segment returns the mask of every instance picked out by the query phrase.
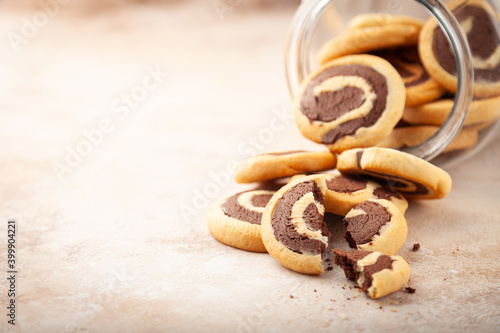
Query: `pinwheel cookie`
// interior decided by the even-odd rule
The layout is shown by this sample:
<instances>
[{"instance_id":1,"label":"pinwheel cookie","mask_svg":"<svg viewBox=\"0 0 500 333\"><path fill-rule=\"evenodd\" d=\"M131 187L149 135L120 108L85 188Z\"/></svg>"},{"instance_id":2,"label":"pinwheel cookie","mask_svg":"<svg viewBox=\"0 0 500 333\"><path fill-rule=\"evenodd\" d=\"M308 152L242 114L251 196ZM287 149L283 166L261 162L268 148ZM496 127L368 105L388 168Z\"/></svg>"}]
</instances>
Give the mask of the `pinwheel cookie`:
<instances>
[{"instance_id":1,"label":"pinwheel cookie","mask_svg":"<svg viewBox=\"0 0 500 333\"><path fill-rule=\"evenodd\" d=\"M299 129L305 137L315 142L326 144L332 152L340 152L349 148L372 146L389 134L402 116L405 103L405 86L399 74L386 60L372 55L354 55L340 58L332 61L320 68L305 81L300 92L295 101L295 119Z\"/></svg>"},{"instance_id":2,"label":"pinwheel cookie","mask_svg":"<svg viewBox=\"0 0 500 333\"><path fill-rule=\"evenodd\" d=\"M344 224L346 228L346 232L345 237L348 242L350 247L358 250L377 251L390 255L395 254L405 242L407 234L407 224L402 212L393 204L387 200L373 199L369 199L353 208L344 218Z\"/></svg>"},{"instance_id":3,"label":"pinwheel cookie","mask_svg":"<svg viewBox=\"0 0 500 333\"><path fill-rule=\"evenodd\" d=\"M328 151L319 152L301 151L290 151L286 152L272 152L253 156L244 160L242 164L237 167L233 176L238 183L246 183L255 182L279 178L304 173L327 170L335 168L336 164L336 156Z\"/></svg>"},{"instance_id":4,"label":"pinwheel cookie","mask_svg":"<svg viewBox=\"0 0 500 333\"><path fill-rule=\"evenodd\" d=\"M302 177L289 183L278 191L269 202L263 214L262 223L262 240L269 254L285 267L298 272L309 274L319 274L324 272L323 255L326 251L330 234L323 220L324 214L323 197L326 189L324 175L314 175Z\"/></svg>"},{"instance_id":5,"label":"pinwheel cookie","mask_svg":"<svg viewBox=\"0 0 500 333\"><path fill-rule=\"evenodd\" d=\"M245 250L257 252L266 252L261 237L261 220L265 207L275 192L263 190L253 190L236 194L214 204L210 209L207 215L207 225L210 232L216 239L225 244Z\"/></svg>"},{"instance_id":6,"label":"pinwheel cookie","mask_svg":"<svg viewBox=\"0 0 500 333\"><path fill-rule=\"evenodd\" d=\"M404 110L403 119L406 123L413 124L443 125L452 110L454 103L453 99L441 99L439 100L412 107L408 107ZM500 117L500 96L490 97L492 98L477 99L472 101L464 123L465 126L492 122Z\"/></svg>"},{"instance_id":7,"label":"pinwheel cookie","mask_svg":"<svg viewBox=\"0 0 500 333\"><path fill-rule=\"evenodd\" d=\"M407 200L400 194L385 188L373 181L358 177L336 174L338 175L325 175L326 183L326 190L324 200L324 205L327 212L345 216L353 207L369 199L385 199L396 205L401 211L404 214L408 206Z\"/></svg>"},{"instance_id":8,"label":"pinwheel cookie","mask_svg":"<svg viewBox=\"0 0 500 333\"><path fill-rule=\"evenodd\" d=\"M335 37L325 43L321 48L319 52L319 63L322 65L333 59L348 55L364 53L385 48L413 45L417 44L419 34L421 26L417 20L403 23L404 20L389 19L393 23L386 24L374 17L360 18L351 24L351 29L346 32Z\"/></svg>"},{"instance_id":9,"label":"pinwheel cookie","mask_svg":"<svg viewBox=\"0 0 500 333\"><path fill-rule=\"evenodd\" d=\"M357 175L362 175L370 178L400 193L407 198L414 199L432 199L443 198L450 192L452 183L451 178L447 172L415 156L395 149L376 147L361 149L353 149L346 151L339 155L337 167L340 172L344 174Z\"/></svg>"},{"instance_id":10,"label":"pinwheel cookie","mask_svg":"<svg viewBox=\"0 0 500 333\"><path fill-rule=\"evenodd\" d=\"M458 0L447 4L459 22L467 37L469 48L471 52L474 71L474 96L480 98L500 95L500 38L497 28L500 21L500 15L483 0ZM423 63L430 75L443 86L451 92L457 92L457 71L455 59L448 40L438 25L435 19L431 19L423 26L419 39L419 53Z\"/></svg>"},{"instance_id":11,"label":"pinwheel cookie","mask_svg":"<svg viewBox=\"0 0 500 333\"><path fill-rule=\"evenodd\" d=\"M444 94L446 90L433 78L427 72L421 63L416 46L402 48L386 49L372 53L383 58L392 64L398 72L402 78L406 88L406 106L412 106L436 100Z\"/></svg>"},{"instance_id":12,"label":"pinwheel cookie","mask_svg":"<svg viewBox=\"0 0 500 333\"><path fill-rule=\"evenodd\" d=\"M338 249L334 249L335 259L335 263L341 267L344 271L346 278L356 282L363 292L367 293L371 298L380 298L401 289L409 280L410 274L410 268L407 262L401 256L390 256L380 252L360 251L355 251L349 252Z\"/></svg>"}]
</instances>

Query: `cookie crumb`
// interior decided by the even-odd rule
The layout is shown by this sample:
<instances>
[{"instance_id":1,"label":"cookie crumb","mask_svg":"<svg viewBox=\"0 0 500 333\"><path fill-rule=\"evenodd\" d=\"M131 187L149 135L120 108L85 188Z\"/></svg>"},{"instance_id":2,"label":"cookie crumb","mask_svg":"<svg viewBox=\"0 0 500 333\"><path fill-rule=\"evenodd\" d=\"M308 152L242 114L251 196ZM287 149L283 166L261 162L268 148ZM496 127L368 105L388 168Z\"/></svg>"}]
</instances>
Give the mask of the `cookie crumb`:
<instances>
[{"instance_id":1,"label":"cookie crumb","mask_svg":"<svg viewBox=\"0 0 500 333\"><path fill-rule=\"evenodd\" d=\"M417 251L420 249L420 245L419 243L415 243L414 245L413 243L413 247L412 251L416 252Z\"/></svg>"},{"instance_id":2,"label":"cookie crumb","mask_svg":"<svg viewBox=\"0 0 500 333\"><path fill-rule=\"evenodd\" d=\"M407 287L406 286L405 291L410 294L411 294L415 293L416 289L415 288Z\"/></svg>"},{"instance_id":3,"label":"cookie crumb","mask_svg":"<svg viewBox=\"0 0 500 333\"><path fill-rule=\"evenodd\" d=\"M392 312L396 312L398 311L394 308L392 308L391 310Z\"/></svg>"}]
</instances>

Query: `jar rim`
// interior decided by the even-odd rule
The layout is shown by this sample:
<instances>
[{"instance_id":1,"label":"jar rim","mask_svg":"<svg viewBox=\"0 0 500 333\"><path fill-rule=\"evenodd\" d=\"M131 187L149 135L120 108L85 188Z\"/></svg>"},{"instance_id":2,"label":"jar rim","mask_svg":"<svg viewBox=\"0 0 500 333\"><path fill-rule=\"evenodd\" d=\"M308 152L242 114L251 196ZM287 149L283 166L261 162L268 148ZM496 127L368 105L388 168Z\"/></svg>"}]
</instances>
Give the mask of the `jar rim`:
<instances>
[{"instance_id":1,"label":"jar rim","mask_svg":"<svg viewBox=\"0 0 500 333\"><path fill-rule=\"evenodd\" d=\"M473 94L473 74L472 58L467 39L458 21L451 12L441 0L412 0L423 6L437 22L449 42L456 60L457 72L457 89L453 107L445 122L434 135L419 145L403 150L425 160L431 160L441 153L451 142L461 130L468 113ZM335 0L311 0L302 2L295 14L286 41L285 65L286 77L289 91L293 100L298 92L302 82L311 72L311 64L310 55L312 38L318 21L326 7Z\"/></svg>"}]
</instances>

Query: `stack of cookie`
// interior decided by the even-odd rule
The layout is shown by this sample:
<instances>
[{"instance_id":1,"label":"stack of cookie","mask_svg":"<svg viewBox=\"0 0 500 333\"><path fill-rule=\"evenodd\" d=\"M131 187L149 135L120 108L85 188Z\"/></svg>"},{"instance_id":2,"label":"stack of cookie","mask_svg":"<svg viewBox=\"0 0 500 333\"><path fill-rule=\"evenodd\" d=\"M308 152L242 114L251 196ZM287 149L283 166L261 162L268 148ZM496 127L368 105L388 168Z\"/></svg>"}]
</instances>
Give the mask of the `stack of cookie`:
<instances>
[{"instance_id":1,"label":"stack of cookie","mask_svg":"<svg viewBox=\"0 0 500 333\"><path fill-rule=\"evenodd\" d=\"M426 114L442 119L452 107L446 99L439 99L454 92L452 73L444 80L437 70L427 63L441 64L445 56L432 47L433 57L427 54L427 46L442 42L432 20L426 23L404 16L375 15L362 15L352 20L349 31L326 43L320 51L320 68L304 81L296 98L294 108L296 124L304 137L327 147L328 151L313 152L296 150L261 154L247 159L237 168L234 176L237 183L251 183L280 179L287 180L276 189L261 189L242 192L217 202L210 208L207 218L208 229L215 238L225 244L248 251L267 252L281 264L289 269L306 274L322 274L325 269L324 257L327 251L331 235L324 220L325 212L341 215L346 229L345 238L352 252L334 249L335 261L344 271L347 278L352 280L371 297L378 298L400 289L408 282L410 271L408 263L396 254L406 240L407 226L404 215L410 200L443 198L450 192L452 180L445 171L417 157L395 149L419 144L434 134L440 123L425 123ZM491 76L483 75L476 82L478 100L471 110L470 122L451 146L455 149L463 149L476 142L478 130L499 115L500 106L479 109L475 114L471 111L480 103L490 106L498 97L492 97L495 85L492 80L500 81L499 56L487 61L477 57L476 71L497 61ZM467 15L473 15L471 31L492 17L490 10L474 1L468 1ZM441 105L441 115L434 105ZM459 19L464 6L456 14Z\"/></svg>"}]
</instances>

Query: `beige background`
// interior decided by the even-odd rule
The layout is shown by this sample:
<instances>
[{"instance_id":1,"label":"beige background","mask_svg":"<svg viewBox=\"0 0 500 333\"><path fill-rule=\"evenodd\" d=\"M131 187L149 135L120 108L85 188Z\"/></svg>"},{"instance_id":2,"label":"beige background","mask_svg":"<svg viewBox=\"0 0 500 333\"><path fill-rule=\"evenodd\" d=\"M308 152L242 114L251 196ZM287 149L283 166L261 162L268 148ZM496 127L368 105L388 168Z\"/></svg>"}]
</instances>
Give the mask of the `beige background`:
<instances>
[{"instance_id":1,"label":"beige background","mask_svg":"<svg viewBox=\"0 0 500 333\"><path fill-rule=\"evenodd\" d=\"M142 3L87 11L61 6L59 12L15 51L6 35L22 33L24 18L30 20L40 9L37 4L16 10L11 2L4 2L0 15L0 143L0 197L0 240L1 268L0 303L6 307L6 219L17 218L17 327L10 327L4 314L0 323L1 331L48 332L141 332L212 331L216 332L325 331L495 332L500 328L500 262L498 258L500 225L500 145L498 139L475 157L448 169L454 181L453 191L447 199L431 202L412 202L406 215L410 233L400 253L412 267L410 286L417 289L415 295L400 291L377 301L357 292L336 267L319 277L304 276L283 268L268 255L243 252L220 244L207 233L204 216L211 201L247 188L230 182L226 169L254 151L309 148L320 149L300 136L290 116L291 104L285 83L283 58L285 37L295 7L283 5L253 6L235 1L221 16L212 1L196 2L189 1L161 5ZM133 108L124 107L121 96L140 93L149 68L168 73L155 89L149 90ZM54 171L54 163L67 166L68 151L88 148L88 153L61 174ZM91 132L104 123L106 132L89 147L85 133ZM338 221L333 221L334 246L346 247ZM421 243L419 252L411 252L413 243Z\"/></svg>"}]
</instances>

